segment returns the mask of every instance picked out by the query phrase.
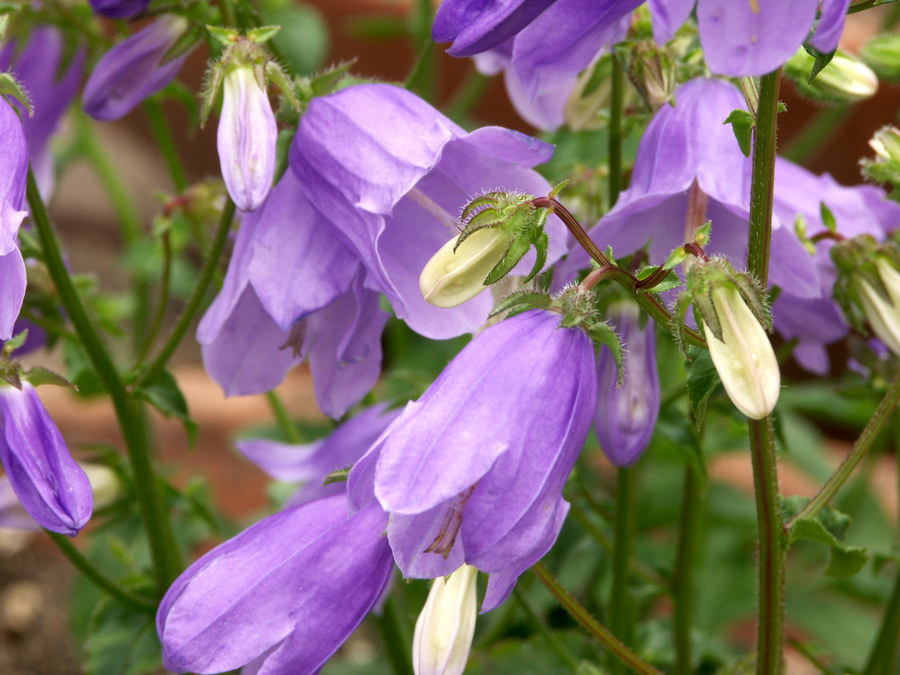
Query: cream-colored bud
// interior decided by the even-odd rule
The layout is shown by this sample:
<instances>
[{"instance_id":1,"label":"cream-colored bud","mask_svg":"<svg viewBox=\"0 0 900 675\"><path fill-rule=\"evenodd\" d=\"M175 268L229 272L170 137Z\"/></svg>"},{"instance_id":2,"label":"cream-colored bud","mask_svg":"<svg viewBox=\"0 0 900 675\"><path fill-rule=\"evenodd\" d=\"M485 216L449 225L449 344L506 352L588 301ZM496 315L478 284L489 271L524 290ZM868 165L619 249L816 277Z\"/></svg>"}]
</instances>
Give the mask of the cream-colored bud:
<instances>
[{"instance_id":1,"label":"cream-colored bud","mask_svg":"<svg viewBox=\"0 0 900 675\"><path fill-rule=\"evenodd\" d=\"M465 564L448 576L435 579L424 607L417 621L413 641L413 667L416 675L460 675L464 672L471 646L476 620L476 590L477 568Z\"/></svg>"},{"instance_id":2,"label":"cream-colored bud","mask_svg":"<svg viewBox=\"0 0 900 675\"><path fill-rule=\"evenodd\" d=\"M862 278L857 279L857 289L864 313L873 333L887 346L893 354L900 356L900 273L892 265L882 258L876 258L875 263L879 276L887 291L890 298L890 302L883 297L874 287Z\"/></svg>"},{"instance_id":3,"label":"cream-colored bud","mask_svg":"<svg viewBox=\"0 0 900 675\"><path fill-rule=\"evenodd\" d=\"M762 419L773 410L780 392L780 370L770 341L763 327L735 288L727 286L721 286L712 291L712 300L722 328L722 340L717 339L710 330L704 328L711 357L727 394L733 403L743 414L752 419Z\"/></svg>"},{"instance_id":4,"label":"cream-colored bud","mask_svg":"<svg viewBox=\"0 0 900 675\"><path fill-rule=\"evenodd\" d=\"M473 298L485 290L484 280L503 257L510 244L511 236L499 228L489 228L476 231L470 235L455 249L457 238L451 239L430 259L421 272L419 281L420 289L426 301L433 305L444 308L455 307Z\"/></svg>"},{"instance_id":5,"label":"cream-colored bud","mask_svg":"<svg viewBox=\"0 0 900 675\"><path fill-rule=\"evenodd\" d=\"M869 145L876 153L879 159L886 161L893 160L900 161L900 130L893 126L885 126L878 130L869 141Z\"/></svg>"}]
</instances>

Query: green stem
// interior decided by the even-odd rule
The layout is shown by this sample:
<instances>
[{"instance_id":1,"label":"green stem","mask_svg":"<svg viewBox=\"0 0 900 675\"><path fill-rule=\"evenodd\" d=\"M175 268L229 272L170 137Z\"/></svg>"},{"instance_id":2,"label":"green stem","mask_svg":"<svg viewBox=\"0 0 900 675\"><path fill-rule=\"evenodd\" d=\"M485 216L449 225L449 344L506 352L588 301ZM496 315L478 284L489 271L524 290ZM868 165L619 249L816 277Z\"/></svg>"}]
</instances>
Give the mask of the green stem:
<instances>
[{"instance_id":1,"label":"green stem","mask_svg":"<svg viewBox=\"0 0 900 675\"><path fill-rule=\"evenodd\" d=\"M624 75L621 63L613 52L612 59L610 114L608 132L608 156L609 174L608 178L609 192L609 207L611 208L615 205L622 188L622 118L624 98Z\"/></svg>"},{"instance_id":2,"label":"green stem","mask_svg":"<svg viewBox=\"0 0 900 675\"><path fill-rule=\"evenodd\" d=\"M433 42L429 41L423 43L420 48L413 66L407 78L404 83L404 87L409 90L413 90L423 78L424 75L429 71L430 61L430 57L433 47Z\"/></svg>"},{"instance_id":3,"label":"green stem","mask_svg":"<svg viewBox=\"0 0 900 675\"><path fill-rule=\"evenodd\" d=\"M166 119L159 102L154 96L144 100L144 109L149 121L158 145L162 152L167 164L176 193L180 195L186 190L188 184L183 166Z\"/></svg>"},{"instance_id":4,"label":"green stem","mask_svg":"<svg viewBox=\"0 0 900 675\"><path fill-rule=\"evenodd\" d=\"M886 607L879 632L862 675L893 675L898 672L895 667L900 637L900 571L898 571L890 598Z\"/></svg>"},{"instance_id":5,"label":"green stem","mask_svg":"<svg viewBox=\"0 0 900 675\"><path fill-rule=\"evenodd\" d=\"M385 603L381 616L374 616L377 625L390 661L396 675L414 675L412 664L412 649L406 625L401 621L394 598L388 597Z\"/></svg>"},{"instance_id":6,"label":"green stem","mask_svg":"<svg viewBox=\"0 0 900 675\"><path fill-rule=\"evenodd\" d=\"M170 234L167 230L161 237L161 242L163 249L163 268L161 278L161 283L154 320L142 343L137 363L141 364L147 357L155 339L162 325L168 305L172 257Z\"/></svg>"},{"instance_id":7,"label":"green stem","mask_svg":"<svg viewBox=\"0 0 900 675\"><path fill-rule=\"evenodd\" d=\"M163 370L190 326L198 311L215 273L230 230L235 211L235 204L229 197L221 215L217 230L199 278L183 311L169 337L154 360L140 375L137 379L135 385L140 386L152 380L157 374Z\"/></svg>"},{"instance_id":8,"label":"green stem","mask_svg":"<svg viewBox=\"0 0 900 675\"><path fill-rule=\"evenodd\" d=\"M45 530L48 535L60 550L68 559L88 580L124 605L145 613L156 614L157 604L151 600L134 595L130 593L108 578L89 561L80 552L65 535Z\"/></svg>"},{"instance_id":9,"label":"green stem","mask_svg":"<svg viewBox=\"0 0 900 675\"><path fill-rule=\"evenodd\" d=\"M763 287L767 286L772 227L774 173L777 130L777 119L778 95L781 73L780 69L761 77L759 107L753 146L747 268L759 280Z\"/></svg>"},{"instance_id":10,"label":"green stem","mask_svg":"<svg viewBox=\"0 0 900 675\"><path fill-rule=\"evenodd\" d=\"M545 640L550 648L564 662L571 672L577 672L579 663L559 642L530 604L522 591L516 586L513 591L513 596L522 608L532 624Z\"/></svg>"},{"instance_id":11,"label":"green stem","mask_svg":"<svg viewBox=\"0 0 900 675\"><path fill-rule=\"evenodd\" d=\"M112 400L124 440L134 480L135 490L148 538L158 590L163 593L181 570L180 558L166 508L158 489L157 480L151 461L140 403L130 396L107 350L89 318L72 282L63 260L44 204L39 193L33 174L29 169L27 187L27 196L32 218L42 246L45 264L59 294L62 304L89 359Z\"/></svg>"},{"instance_id":12,"label":"green stem","mask_svg":"<svg viewBox=\"0 0 900 675\"><path fill-rule=\"evenodd\" d=\"M632 557L634 542L635 512L635 470L630 468L619 468L617 473L616 505L612 570L612 583L608 613L611 632L627 647L633 643L634 614L633 599L630 592L629 562ZM608 665L612 673L624 673L624 663L614 658Z\"/></svg>"},{"instance_id":13,"label":"green stem","mask_svg":"<svg viewBox=\"0 0 900 675\"><path fill-rule=\"evenodd\" d=\"M798 519L814 517L834 496L848 479L879 435L892 416L900 398L900 373L898 373L874 412L872 417L858 437L850 451L841 464L815 495L786 525L789 530Z\"/></svg>"},{"instance_id":14,"label":"green stem","mask_svg":"<svg viewBox=\"0 0 900 675\"><path fill-rule=\"evenodd\" d=\"M684 477L680 523L673 582L674 603L673 620L673 628L676 657L675 675L691 675L692 671L691 631L693 614L694 584L694 568L697 545L698 530L702 501L698 483L694 470L687 466L684 471Z\"/></svg>"},{"instance_id":15,"label":"green stem","mask_svg":"<svg viewBox=\"0 0 900 675\"><path fill-rule=\"evenodd\" d=\"M446 107L448 118L458 120L469 114L471 110L480 99L490 81L490 79L473 68L452 96Z\"/></svg>"},{"instance_id":16,"label":"green stem","mask_svg":"<svg viewBox=\"0 0 900 675\"><path fill-rule=\"evenodd\" d=\"M576 622L595 638L607 649L635 671L641 675L662 675L662 673L645 661L623 644L608 630L604 627L567 591L542 563L538 562L530 568L531 570Z\"/></svg>"},{"instance_id":17,"label":"green stem","mask_svg":"<svg viewBox=\"0 0 900 675\"><path fill-rule=\"evenodd\" d=\"M564 224L582 248L597 262L600 268L590 274L601 274L634 293L634 299L648 315L663 326L668 326L672 320L672 315L655 294L635 291L637 279L625 270L615 265L603 254L571 212L566 207L553 197L538 197L530 201L534 207L551 209ZM706 349L706 342L702 335L692 328L685 326L684 333L688 343Z\"/></svg>"},{"instance_id":18,"label":"green stem","mask_svg":"<svg viewBox=\"0 0 900 675\"><path fill-rule=\"evenodd\" d=\"M759 538L758 571L758 599L757 650L756 671L758 675L778 675L783 672L785 567L785 554L783 521L779 503L777 471L773 432L770 416L760 420L748 420Z\"/></svg>"},{"instance_id":19,"label":"green stem","mask_svg":"<svg viewBox=\"0 0 900 675\"><path fill-rule=\"evenodd\" d=\"M273 389L265 393L267 400L280 430L288 442L295 444L300 444L304 442L303 436L298 429L289 415L278 395Z\"/></svg>"}]
</instances>

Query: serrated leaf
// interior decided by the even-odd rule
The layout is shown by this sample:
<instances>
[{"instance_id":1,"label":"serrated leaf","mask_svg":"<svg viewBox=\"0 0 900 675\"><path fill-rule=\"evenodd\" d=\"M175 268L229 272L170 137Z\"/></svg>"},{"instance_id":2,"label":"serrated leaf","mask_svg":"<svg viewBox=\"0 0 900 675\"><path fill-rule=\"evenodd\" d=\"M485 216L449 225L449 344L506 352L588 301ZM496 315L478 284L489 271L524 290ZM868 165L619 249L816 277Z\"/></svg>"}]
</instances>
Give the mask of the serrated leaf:
<instances>
[{"instance_id":1,"label":"serrated leaf","mask_svg":"<svg viewBox=\"0 0 900 675\"><path fill-rule=\"evenodd\" d=\"M697 347L692 346L688 348L689 358L685 365L688 398L698 429L702 426L710 396L720 384L720 379L708 351Z\"/></svg>"},{"instance_id":2,"label":"serrated leaf","mask_svg":"<svg viewBox=\"0 0 900 675\"><path fill-rule=\"evenodd\" d=\"M25 379L35 387L46 384L70 388L77 391L75 384L62 375L48 368L37 366L31 368L23 374L23 379Z\"/></svg>"},{"instance_id":3,"label":"serrated leaf","mask_svg":"<svg viewBox=\"0 0 900 675\"><path fill-rule=\"evenodd\" d=\"M174 377L167 371L163 371L150 382L139 390L140 395L164 415L177 418L184 424L191 448L195 443L198 430L197 424L190 417L186 401Z\"/></svg>"},{"instance_id":4,"label":"serrated leaf","mask_svg":"<svg viewBox=\"0 0 900 675\"><path fill-rule=\"evenodd\" d=\"M551 305L551 298L548 294L539 292L531 292L523 291L512 295L497 304L489 316L492 317L507 311L517 308L522 308L517 311L524 311L537 308L541 309L545 309Z\"/></svg>"},{"instance_id":5,"label":"serrated leaf","mask_svg":"<svg viewBox=\"0 0 900 675\"><path fill-rule=\"evenodd\" d=\"M330 68L312 78L310 85L312 91L315 96L322 96L331 93L337 85L340 80L345 76L356 63L356 58L348 61L344 61Z\"/></svg>"},{"instance_id":6,"label":"serrated leaf","mask_svg":"<svg viewBox=\"0 0 900 675\"><path fill-rule=\"evenodd\" d=\"M840 539L851 521L850 517L826 506L814 518L801 518L792 522L789 532L787 544L802 540L813 541L830 547L830 559L826 575L836 578L849 578L859 572L868 560L869 554L865 548L845 545ZM809 499L795 497L782 500L782 506L787 517L799 511Z\"/></svg>"},{"instance_id":7,"label":"serrated leaf","mask_svg":"<svg viewBox=\"0 0 900 675\"><path fill-rule=\"evenodd\" d=\"M755 125L755 120L752 114L745 110L737 109L731 112L724 122L724 124L731 124L737 141L742 152L745 156L749 157L752 143L752 131Z\"/></svg>"}]
</instances>

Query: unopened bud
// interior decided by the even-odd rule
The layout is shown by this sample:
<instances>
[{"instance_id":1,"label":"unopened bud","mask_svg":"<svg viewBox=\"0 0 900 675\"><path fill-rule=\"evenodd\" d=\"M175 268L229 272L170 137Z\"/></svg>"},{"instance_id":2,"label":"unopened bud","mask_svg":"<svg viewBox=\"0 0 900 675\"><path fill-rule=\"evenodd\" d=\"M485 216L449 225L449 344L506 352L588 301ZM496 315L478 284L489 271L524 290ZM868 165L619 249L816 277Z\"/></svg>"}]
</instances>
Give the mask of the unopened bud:
<instances>
[{"instance_id":1,"label":"unopened bud","mask_svg":"<svg viewBox=\"0 0 900 675\"><path fill-rule=\"evenodd\" d=\"M859 101L871 97L878 89L878 77L864 62L838 50L833 56L830 62L822 68L810 83L809 78L816 60L801 47L785 65L784 72L794 83L800 93L808 97L822 102L839 104Z\"/></svg>"},{"instance_id":2,"label":"unopened bud","mask_svg":"<svg viewBox=\"0 0 900 675\"><path fill-rule=\"evenodd\" d=\"M872 331L891 351L895 356L900 356L900 273L885 258L877 257L874 263L881 281L887 293L887 299L862 276L856 278L856 286L859 299L867 321Z\"/></svg>"},{"instance_id":3,"label":"unopened bud","mask_svg":"<svg viewBox=\"0 0 900 675\"><path fill-rule=\"evenodd\" d=\"M224 76L222 111L219 124L217 139L221 170L228 191L238 208L243 211L250 211L261 205L270 190L275 171L277 128L273 112L265 88L251 66L238 66Z\"/></svg>"},{"instance_id":4,"label":"unopened bud","mask_svg":"<svg viewBox=\"0 0 900 675\"><path fill-rule=\"evenodd\" d=\"M471 646L476 620L476 590L477 568L465 564L448 576L435 579L424 607L416 623L413 642L413 667L416 675L460 675L464 672Z\"/></svg>"},{"instance_id":5,"label":"unopened bud","mask_svg":"<svg viewBox=\"0 0 900 675\"><path fill-rule=\"evenodd\" d=\"M900 130L893 126L885 126L878 130L869 141L869 146L875 151L877 158L886 161L900 161Z\"/></svg>"},{"instance_id":6,"label":"unopened bud","mask_svg":"<svg viewBox=\"0 0 900 675\"><path fill-rule=\"evenodd\" d=\"M712 305L718 318L722 339L717 338L701 319L700 324L704 329L711 357L727 394L737 409L751 419L763 419L774 409L780 392L780 370L770 341L763 327L735 287L724 284L713 289L711 293Z\"/></svg>"},{"instance_id":7,"label":"unopened bud","mask_svg":"<svg viewBox=\"0 0 900 675\"><path fill-rule=\"evenodd\" d=\"M894 81L900 80L900 35L892 34L884 34L873 37L864 44L859 54L865 63L881 78Z\"/></svg>"},{"instance_id":8,"label":"unopened bud","mask_svg":"<svg viewBox=\"0 0 900 675\"><path fill-rule=\"evenodd\" d=\"M643 40L634 45L628 71L629 78L642 98L653 111L671 101L677 82L676 63L667 49L659 46L651 40Z\"/></svg>"},{"instance_id":9,"label":"unopened bud","mask_svg":"<svg viewBox=\"0 0 900 675\"><path fill-rule=\"evenodd\" d=\"M455 307L475 297L485 289L485 280L493 269L503 258L511 242L511 235L500 228L486 228L472 233L457 246L457 236L450 240L430 259L421 272L419 281L420 289L424 297L430 304L444 308Z\"/></svg>"}]
</instances>

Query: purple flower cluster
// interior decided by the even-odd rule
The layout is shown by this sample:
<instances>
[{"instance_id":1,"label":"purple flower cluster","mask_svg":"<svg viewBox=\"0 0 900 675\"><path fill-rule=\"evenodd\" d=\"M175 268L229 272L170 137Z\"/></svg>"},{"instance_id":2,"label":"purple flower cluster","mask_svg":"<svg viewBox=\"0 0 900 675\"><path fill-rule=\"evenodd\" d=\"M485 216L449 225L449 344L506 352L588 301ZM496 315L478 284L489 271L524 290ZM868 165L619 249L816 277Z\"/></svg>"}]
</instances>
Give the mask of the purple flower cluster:
<instances>
[{"instance_id":1,"label":"purple flower cluster","mask_svg":"<svg viewBox=\"0 0 900 675\"><path fill-rule=\"evenodd\" d=\"M622 40L627 32L631 14L644 0L496 0L489 2L466 0L444 0L437 13L432 34L436 43L451 42L448 53L455 56L477 56L478 67L487 74L505 71L507 89L516 108L526 120L542 128L554 128L563 122L563 107L579 73L596 60L604 48ZM819 0L648 0L654 35L659 44L669 41L695 9L700 41L710 71L727 76L763 75L781 66L807 38L816 19ZM824 53L835 50L841 35L849 0L825 0L810 44Z\"/></svg>"}]
</instances>

